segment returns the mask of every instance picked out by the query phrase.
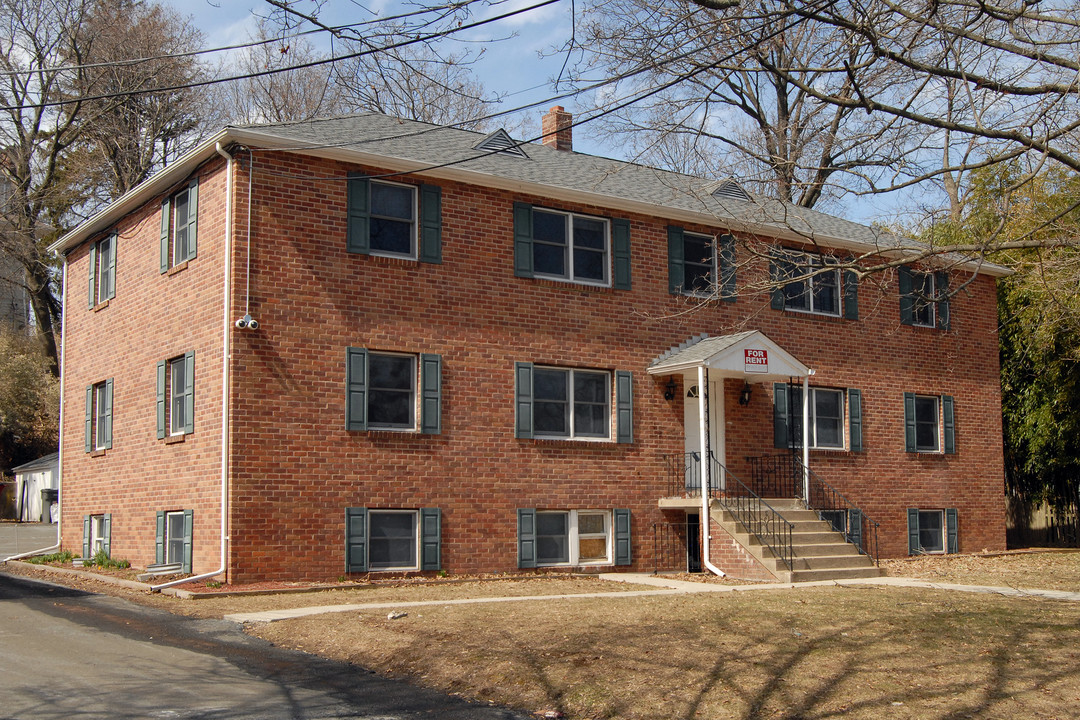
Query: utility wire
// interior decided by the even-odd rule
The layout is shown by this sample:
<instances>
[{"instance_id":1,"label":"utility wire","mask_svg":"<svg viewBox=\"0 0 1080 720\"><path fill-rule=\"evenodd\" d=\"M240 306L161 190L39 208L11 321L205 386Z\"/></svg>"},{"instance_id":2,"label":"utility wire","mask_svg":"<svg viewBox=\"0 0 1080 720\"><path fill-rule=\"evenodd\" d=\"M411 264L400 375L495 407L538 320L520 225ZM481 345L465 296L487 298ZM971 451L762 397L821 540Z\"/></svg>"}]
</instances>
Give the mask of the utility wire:
<instances>
[{"instance_id":1,"label":"utility wire","mask_svg":"<svg viewBox=\"0 0 1080 720\"><path fill-rule=\"evenodd\" d=\"M18 105L0 106L0 111L41 109L97 100L101 100L138 95L169 92L273 75L300 69L310 68L426 42L523 14L561 1L563 0L543 0L538 3L495 16L423 36L419 36L383 46L295 65L239 75L160 87L136 89L128 91Z\"/></svg>"}]
</instances>

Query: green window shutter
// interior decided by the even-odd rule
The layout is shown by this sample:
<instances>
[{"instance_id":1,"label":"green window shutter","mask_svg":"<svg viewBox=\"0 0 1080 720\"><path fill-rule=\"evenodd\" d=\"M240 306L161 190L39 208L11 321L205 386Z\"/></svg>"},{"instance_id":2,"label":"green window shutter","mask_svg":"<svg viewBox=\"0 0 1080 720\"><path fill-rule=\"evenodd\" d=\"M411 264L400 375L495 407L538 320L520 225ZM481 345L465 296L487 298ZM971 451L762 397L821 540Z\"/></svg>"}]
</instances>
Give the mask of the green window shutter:
<instances>
[{"instance_id":1,"label":"green window shutter","mask_svg":"<svg viewBox=\"0 0 1080 720\"><path fill-rule=\"evenodd\" d=\"M518 509L518 568L536 568L536 509Z\"/></svg>"},{"instance_id":2,"label":"green window shutter","mask_svg":"<svg viewBox=\"0 0 1080 720\"><path fill-rule=\"evenodd\" d=\"M949 284L949 276L947 271L939 271L935 273L935 286L936 294L939 299L937 301L937 328L945 331L949 331L951 326L950 311L950 301L948 296Z\"/></svg>"},{"instance_id":3,"label":"green window shutter","mask_svg":"<svg viewBox=\"0 0 1080 720\"><path fill-rule=\"evenodd\" d=\"M908 539L908 549L909 555L914 555L921 554L921 545L919 537L919 513L918 509L912 508L907 509Z\"/></svg>"},{"instance_id":4,"label":"green window shutter","mask_svg":"<svg viewBox=\"0 0 1080 720\"><path fill-rule=\"evenodd\" d=\"M441 391L442 387L441 374L441 356L436 354L424 354L420 355L421 363L421 434L441 434Z\"/></svg>"},{"instance_id":5,"label":"green window shutter","mask_svg":"<svg viewBox=\"0 0 1080 720\"><path fill-rule=\"evenodd\" d=\"M668 259L669 293L674 294L682 294L685 281L685 273L684 269L685 257L684 232L682 228L677 226L668 226L667 230L668 242Z\"/></svg>"},{"instance_id":6,"label":"green window shutter","mask_svg":"<svg viewBox=\"0 0 1080 720\"><path fill-rule=\"evenodd\" d=\"M160 564L165 562L165 511L158 511L156 514L156 530L155 563Z\"/></svg>"},{"instance_id":7,"label":"green window shutter","mask_svg":"<svg viewBox=\"0 0 1080 720\"><path fill-rule=\"evenodd\" d=\"M958 545L958 520L957 509L951 508L945 510L946 532L946 549L948 554L955 554L959 552Z\"/></svg>"},{"instance_id":8,"label":"green window shutter","mask_svg":"<svg viewBox=\"0 0 1080 720\"><path fill-rule=\"evenodd\" d=\"M855 452L859 452L863 451L862 434L861 391L857 389L848 389L849 421L850 451Z\"/></svg>"},{"instance_id":9,"label":"green window shutter","mask_svg":"<svg viewBox=\"0 0 1080 720\"><path fill-rule=\"evenodd\" d=\"M785 310L786 300L784 292L784 284L785 280L790 278L792 274L788 263L781 258L778 253L773 252L770 262L770 307L775 310Z\"/></svg>"},{"instance_id":10,"label":"green window shutter","mask_svg":"<svg viewBox=\"0 0 1080 720\"><path fill-rule=\"evenodd\" d=\"M184 433L189 434L193 433L194 416L194 382L195 378L194 357L194 350L185 354L184 358L185 368L185 383L184 396L185 420Z\"/></svg>"},{"instance_id":11,"label":"green window shutter","mask_svg":"<svg viewBox=\"0 0 1080 720\"><path fill-rule=\"evenodd\" d=\"M164 439L166 431L166 361L159 361L157 365L156 378L157 376L156 413L157 435L157 439Z\"/></svg>"},{"instance_id":12,"label":"green window shutter","mask_svg":"<svg viewBox=\"0 0 1080 720\"><path fill-rule=\"evenodd\" d=\"M366 386L367 380L367 349L347 347L346 380L346 430L351 431L367 431L367 422Z\"/></svg>"},{"instance_id":13,"label":"green window shutter","mask_svg":"<svg viewBox=\"0 0 1080 720\"><path fill-rule=\"evenodd\" d=\"M111 513L106 513L103 517L103 545L106 555L111 556Z\"/></svg>"},{"instance_id":14,"label":"green window shutter","mask_svg":"<svg viewBox=\"0 0 1080 720\"><path fill-rule=\"evenodd\" d=\"M844 270L842 274L843 278L843 306L844 318L850 320L859 320L858 303L858 287L859 283L857 274L852 270Z\"/></svg>"},{"instance_id":15,"label":"green window shutter","mask_svg":"<svg viewBox=\"0 0 1080 720\"><path fill-rule=\"evenodd\" d=\"M91 519L89 515L84 515L82 549L82 557L87 559L90 555Z\"/></svg>"},{"instance_id":16,"label":"green window shutter","mask_svg":"<svg viewBox=\"0 0 1080 720\"><path fill-rule=\"evenodd\" d=\"M900 315L902 324L910 325L914 324L914 308L915 302L913 284L913 280L911 270L908 266L901 266L897 268L897 272L899 291L899 301Z\"/></svg>"},{"instance_id":17,"label":"green window shutter","mask_svg":"<svg viewBox=\"0 0 1080 720\"><path fill-rule=\"evenodd\" d=\"M630 234L630 222L626 219L612 219L612 232L614 268L614 275L613 288L620 290L631 290L631 257Z\"/></svg>"},{"instance_id":18,"label":"green window shutter","mask_svg":"<svg viewBox=\"0 0 1080 720\"><path fill-rule=\"evenodd\" d=\"M167 197L162 201L161 208L160 239L160 273L163 274L167 272L170 266L169 247L171 216L171 198Z\"/></svg>"},{"instance_id":19,"label":"green window shutter","mask_svg":"<svg viewBox=\"0 0 1080 720\"><path fill-rule=\"evenodd\" d=\"M192 573L193 543L193 510L183 510L183 550L182 573Z\"/></svg>"},{"instance_id":20,"label":"green window shutter","mask_svg":"<svg viewBox=\"0 0 1080 720\"><path fill-rule=\"evenodd\" d=\"M90 453L93 449L93 407L94 393L92 385L88 385L86 389L86 405L85 428L85 452Z\"/></svg>"},{"instance_id":21,"label":"green window shutter","mask_svg":"<svg viewBox=\"0 0 1080 720\"><path fill-rule=\"evenodd\" d=\"M624 444L633 443L633 411L632 388L632 373L628 371L615 371L616 389L616 435L618 443Z\"/></svg>"},{"instance_id":22,"label":"green window shutter","mask_svg":"<svg viewBox=\"0 0 1080 720\"><path fill-rule=\"evenodd\" d=\"M718 256L720 291L720 298L730 302L735 302L737 292L736 277L735 237L729 234L718 237Z\"/></svg>"},{"instance_id":23,"label":"green window shutter","mask_svg":"<svg viewBox=\"0 0 1080 720\"><path fill-rule=\"evenodd\" d=\"M904 413L905 435L905 448L906 452L916 452L915 402L915 397L914 393L904 393Z\"/></svg>"},{"instance_id":24,"label":"green window shutter","mask_svg":"<svg viewBox=\"0 0 1080 720\"><path fill-rule=\"evenodd\" d=\"M99 280L106 283L106 294L105 299L108 300L115 297L116 283L116 266L118 254L118 234L113 232L110 236L111 252L109 256L109 265L103 272L103 277Z\"/></svg>"},{"instance_id":25,"label":"green window shutter","mask_svg":"<svg viewBox=\"0 0 1080 720\"><path fill-rule=\"evenodd\" d=\"M529 278L533 277L532 219L532 206L525 203L515 202L513 209L514 233L514 276L523 277Z\"/></svg>"},{"instance_id":26,"label":"green window shutter","mask_svg":"<svg viewBox=\"0 0 1080 720\"><path fill-rule=\"evenodd\" d=\"M774 383L773 389L774 393L773 421L774 429L774 448L788 449L790 447L789 426L788 385L784 383Z\"/></svg>"},{"instance_id":27,"label":"green window shutter","mask_svg":"<svg viewBox=\"0 0 1080 720\"><path fill-rule=\"evenodd\" d=\"M630 565L632 561L631 526L631 511L627 509L614 509L613 513L614 535L614 565Z\"/></svg>"},{"instance_id":28,"label":"green window shutter","mask_svg":"<svg viewBox=\"0 0 1080 720\"><path fill-rule=\"evenodd\" d=\"M370 181L363 175L356 173L349 173L347 183L347 251L351 253L368 254L370 250L370 235L369 231L370 219Z\"/></svg>"},{"instance_id":29,"label":"green window shutter","mask_svg":"<svg viewBox=\"0 0 1080 720\"><path fill-rule=\"evenodd\" d=\"M517 362L515 366L515 437L530 440L533 436L533 363Z\"/></svg>"},{"instance_id":30,"label":"green window shutter","mask_svg":"<svg viewBox=\"0 0 1080 720\"><path fill-rule=\"evenodd\" d=\"M360 507L346 508L346 572L351 573L367 572L368 564L367 545L368 541L367 518L367 509Z\"/></svg>"},{"instance_id":31,"label":"green window shutter","mask_svg":"<svg viewBox=\"0 0 1080 720\"><path fill-rule=\"evenodd\" d=\"M955 431L954 408L954 400L952 396L946 395L942 395L941 400L943 421L944 451L945 454L955 454Z\"/></svg>"},{"instance_id":32,"label":"green window shutter","mask_svg":"<svg viewBox=\"0 0 1080 720\"><path fill-rule=\"evenodd\" d=\"M96 303L96 284L95 280L97 253L97 243L91 243L89 251L89 309L95 308Z\"/></svg>"},{"instance_id":33,"label":"green window shutter","mask_svg":"<svg viewBox=\"0 0 1080 720\"><path fill-rule=\"evenodd\" d=\"M849 508L847 512L847 530L846 539L861 550L863 546L862 539L862 512L857 508Z\"/></svg>"},{"instance_id":34,"label":"green window shutter","mask_svg":"<svg viewBox=\"0 0 1080 720\"><path fill-rule=\"evenodd\" d=\"M421 220L419 260L428 263L442 263L441 241L442 237L441 204L441 186L423 184L420 189L420 208Z\"/></svg>"},{"instance_id":35,"label":"green window shutter","mask_svg":"<svg viewBox=\"0 0 1080 720\"><path fill-rule=\"evenodd\" d=\"M188 216L187 220L188 230L188 253L185 260L191 260L195 258L197 254L197 230L198 200L199 180L196 178L189 183L188 190Z\"/></svg>"},{"instance_id":36,"label":"green window shutter","mask_svg":"<svg viewBox=\"0 0 1080 720\"><path fill-rule=\"evenodd\" d=\"M421 508L420 513L421 537L421 570L441 570L441 513L439 508Z\"/></svg>"},{"instance_id":37,"label":"green window shutter","mask_svg":"<svg viewBox=\"0 0 1080 720\"><path fill-rule=\"evenodd\" d=\"M105 423L103 443L104 448L108 449L112 449L113 405L113 379L109 378L106 382L105 391L105 401L103 410Z\"/></svg>"}]
</instances>

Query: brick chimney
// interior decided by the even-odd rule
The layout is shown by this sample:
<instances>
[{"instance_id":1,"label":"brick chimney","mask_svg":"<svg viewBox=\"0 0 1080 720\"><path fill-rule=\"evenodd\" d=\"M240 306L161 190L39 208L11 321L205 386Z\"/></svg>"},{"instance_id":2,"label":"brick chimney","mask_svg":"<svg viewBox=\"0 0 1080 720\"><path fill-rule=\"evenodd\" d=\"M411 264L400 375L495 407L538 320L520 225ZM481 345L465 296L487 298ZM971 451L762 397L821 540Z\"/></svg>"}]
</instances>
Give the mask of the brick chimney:
<instances>
[{"instance_id":1,"label":"brick chimney","mask_svg":"<svg viewBox=\"0 0 1080 720\"><path fill-rule=\"evenodd\" d=\"M562 151L572 151L572 114L565 111L562 106L553 106L547 114L543 116L542 121L543 145Z\"/></svg>"}]
</instances>

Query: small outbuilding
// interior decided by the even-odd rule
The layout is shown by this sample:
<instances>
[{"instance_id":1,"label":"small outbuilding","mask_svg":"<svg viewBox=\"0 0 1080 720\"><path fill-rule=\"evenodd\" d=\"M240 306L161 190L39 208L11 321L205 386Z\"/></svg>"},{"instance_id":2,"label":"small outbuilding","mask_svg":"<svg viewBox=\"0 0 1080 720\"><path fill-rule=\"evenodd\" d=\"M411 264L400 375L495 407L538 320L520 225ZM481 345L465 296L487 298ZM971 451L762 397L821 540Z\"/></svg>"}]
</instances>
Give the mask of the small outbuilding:
<instances>
[{"instance_id":1,"label":"small outbuilding","mask_svg":"<svg viewBox=\"0 0 1080 720\"><path fill-rule=\"evenodd\" d=\"M55 523L59 514L58 453L55 452L12 469L15 479L15 516L17 520L25 522L36 522Z\"/></svg>"}]
</instances>

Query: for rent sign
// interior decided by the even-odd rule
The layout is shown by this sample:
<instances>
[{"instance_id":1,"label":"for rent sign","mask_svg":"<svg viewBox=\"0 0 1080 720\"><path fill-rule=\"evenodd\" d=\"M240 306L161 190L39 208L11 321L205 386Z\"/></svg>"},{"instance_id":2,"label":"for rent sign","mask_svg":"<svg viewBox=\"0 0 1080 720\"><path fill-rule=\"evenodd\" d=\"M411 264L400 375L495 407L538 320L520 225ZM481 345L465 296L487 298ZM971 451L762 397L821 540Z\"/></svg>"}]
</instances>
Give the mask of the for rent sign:
<instances>
[{"instance_id":1,"label":"for rent sign","mask_svg":"<svg viewBox=\"0 0 1080 720\"><path fill-rule=\"evenodd\" d=\"M744 371L748 373L768 373L768 357L767 350L763 349L755 349L749 348L744 350Z\"/></svg>"}]
</instances>

